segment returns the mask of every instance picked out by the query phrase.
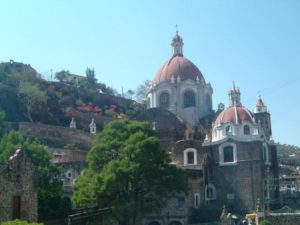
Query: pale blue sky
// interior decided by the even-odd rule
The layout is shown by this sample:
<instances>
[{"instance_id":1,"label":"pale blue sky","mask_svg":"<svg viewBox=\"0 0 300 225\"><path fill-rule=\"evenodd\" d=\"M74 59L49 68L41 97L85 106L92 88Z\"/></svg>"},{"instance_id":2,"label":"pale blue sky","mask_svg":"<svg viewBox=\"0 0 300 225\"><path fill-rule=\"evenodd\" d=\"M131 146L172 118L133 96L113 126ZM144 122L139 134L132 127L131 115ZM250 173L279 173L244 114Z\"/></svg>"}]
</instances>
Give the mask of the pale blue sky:
<instances>
[{"instance_id":1,"label":"pale blue sky","mask_svg":"<svg viewBox=\"0 0 300 225\"><path fill-rule=\"evenodd\" d=\"M179 32L184 41L184 55L197 65L207 82L211 82L214 89L213 99L215 109L220 101L228 105L228 92L234 80L242 93L242 103L252 110L260 92L272 115L273 137L276 141L300 146L300 121L299 117L300 103L300 33L300 0L275 1L250 0L246 1L178 0L167 1L159 0L144 1L48 0L18 0L2 0L0 6L1 10L0 17L0 61L5 62L11 59L30 64L46 77L52 68L54 72L64 69L76 74L84 74L86 67L94 67L99 81L103 82L121 92L121 88L134 89L145 80L153 78L159 68L172 54L170 43L175 33L175 25L179 24Z\"/></svg>"}]
</instances>

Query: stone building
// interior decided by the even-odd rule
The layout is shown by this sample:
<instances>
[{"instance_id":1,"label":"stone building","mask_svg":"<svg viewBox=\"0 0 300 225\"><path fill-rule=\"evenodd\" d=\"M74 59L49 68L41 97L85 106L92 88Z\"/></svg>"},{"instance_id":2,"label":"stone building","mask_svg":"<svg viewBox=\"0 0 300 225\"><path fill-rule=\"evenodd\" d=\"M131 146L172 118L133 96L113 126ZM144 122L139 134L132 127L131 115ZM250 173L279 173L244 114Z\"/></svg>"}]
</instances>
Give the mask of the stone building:
<instances>
[{"instance_id":1,"label":"stone building","mask_svg":"<svg viewBox=\"0 0 300 225\"><path fill-rule=\"evenodd\" d=\"M37 220L37 181L36 177L35 168L30 158L29 158L24 150L18 149L14 155L10 157L6 164L1 167L0 168L0 222L15 219L21 219L26 220L32 222Z\"/></svg>"},{"instance_id":2,"label":"stone building","mask_svg":"<svg viewBox=\"0 0 300 225\"><path fill-rule=\"evenodd\" d=\"M221 210L224 204L230 211L237 213L243 213L255 210L258 198L266 208L278 202L279 194L277 153L275 145L272 139L272 135L270 114L261 97L257 102L253 112L242 105L240 90L234 84L229 93L229 107L219 104L219 108L216 112L212 108L212 98L213 90L211 84L207 83L199 69L189 60L183 56L183 40L177 32L171 43L173 50L173 55L157 72L148 95L147 105L148 109L137 117L138 120L150 121L156 131L163 148L170 152L173 163L186 171L190 188L189 194L170 201L167 207L158 215L151 215L144 220L144 225L182 225L190 223L190 218L195 209L213 208Z\"/></svg>"},{"instance_id":3,"label":"stone building","mask_svg":"<svg viewBox=\"0 0 300 225\"><path fill-rule=\"evenodd\" d=\"M52 163L53 163L60 166L63 170L62 174L61 175L61 180L64 188L64 192L63 196L66 202L68 202L73 208L72 202L73 188L75 183L78 176L82 175L83 171L87 166L87 161L86 159L87 155L87 151L77 150L71 150L55 148L51 148L50 150L52 154Z\"/></svg>"}]
</instances>

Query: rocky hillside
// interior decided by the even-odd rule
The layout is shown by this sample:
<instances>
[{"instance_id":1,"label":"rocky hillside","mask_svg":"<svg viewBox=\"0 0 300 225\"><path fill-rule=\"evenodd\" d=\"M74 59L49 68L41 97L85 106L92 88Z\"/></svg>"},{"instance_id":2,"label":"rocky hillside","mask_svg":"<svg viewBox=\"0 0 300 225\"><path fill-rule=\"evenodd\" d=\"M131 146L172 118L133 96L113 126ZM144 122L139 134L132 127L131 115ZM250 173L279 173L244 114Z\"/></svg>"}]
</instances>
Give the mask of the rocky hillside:
<instances>
[{"instance_id":1,"label":"rocky hillside","mask_svg":"<svg viewBox=\"0 0 300 225\"><path fill-rule=\"evenodd\" d=\"M52 82L42 79L38 72L29 65L12 61L5 63L0 63L0 108L6 112L6 120L12 122L32 122L63 126L68 126L73 116L79 129L88 130L88 125L93 117L95 121L100 129L107 122L115 118L128 116L129 118L143 109L142 105L138 104L134 101L120 97L109 87L102 83L98 83L95 77L93 70L87 69L87 76L74 75L67 71L61 71L55 74L58 81Z\"/></svg>"}]
</instances>

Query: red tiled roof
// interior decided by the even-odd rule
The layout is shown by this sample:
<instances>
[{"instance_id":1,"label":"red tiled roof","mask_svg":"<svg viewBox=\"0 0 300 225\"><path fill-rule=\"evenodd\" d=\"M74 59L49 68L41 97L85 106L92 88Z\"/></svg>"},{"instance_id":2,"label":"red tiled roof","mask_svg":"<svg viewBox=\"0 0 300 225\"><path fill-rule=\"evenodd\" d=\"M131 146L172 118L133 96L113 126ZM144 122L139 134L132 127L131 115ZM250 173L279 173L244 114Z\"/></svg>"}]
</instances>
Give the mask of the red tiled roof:
<instances>
[{"instance_id":1,"label":"red tiled roof","mask_svg":"<svg viewBox=\"0 0 300 225\"><path fill-rule=\"evenodd\" d=\"M83 151L72 150L70 153L66 154L59 155L59 154L53 156L52 161L54 163L58 163L75 162L81 162L86 161L86 159L87 153Z\"/></svg>"},{"instance_id":2,"label":"red tiled roof","mask_svg":"<svg viewBox=\"0 0 300 225\"><path fill-rule=\"evenodd\" d=\"M221 112L218 116L215 121L215 124L230 123L236 123L240 124L244 122L254 123L253 122L253 116L251 112L247 109L243 107L238 107L232 106Z\"/></svg>"},{"instance_id":3,"label":"red tiled roof","mask_svg":"<svg viewBox=\"0 0 300 225\"><path fill-rule=\"evenodd\" d=\"M197 76L199 80L204 80L203 76L200 71L191 61L186 58L182 56L176 55L171 58L171 59L164 63L158 71L154 79L155 83L157 84L163 81L171 81L173 75L176 80L179 75L181 81L189 79L193 80L197 80Z\"/></svg>"}]
</instances>

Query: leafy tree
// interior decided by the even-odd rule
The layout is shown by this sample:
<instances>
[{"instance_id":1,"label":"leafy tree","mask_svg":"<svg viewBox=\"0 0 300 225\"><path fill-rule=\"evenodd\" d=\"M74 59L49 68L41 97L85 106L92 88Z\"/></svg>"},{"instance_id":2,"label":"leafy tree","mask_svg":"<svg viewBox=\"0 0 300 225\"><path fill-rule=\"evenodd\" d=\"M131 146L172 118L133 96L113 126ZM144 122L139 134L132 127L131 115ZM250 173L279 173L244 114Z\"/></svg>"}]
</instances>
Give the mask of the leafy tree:
<instances>
[{"instance_id":1,"label":"leafy tree","mask_svg":"<svg viewBox=\"0 0 300 225\"><path fill-rule=\"evenodd\" d=\"M23 82L20 84L19 91L19 92L21 96L24 99L27 111L27 116L30 121L33 122L32 115L33 111L39 106L43 104L46 104L48 98L45 91L42 91L38 85L36 84L32 84L27 82Z\"/></svg>"},{"instance_id":2,"label":"leafy tree","mask_svg":"<svg viewBox=\"0 0 300 225\"><path fill-rule=\"evenodd\" d=\"M5 117L5 112L1 110L1 107L0 110L0 139L4 133L5 125L5 119L4 121Z\"/></svg>"},{"instance_id":3,"label":"leafy tree","mask_svg":"<svg viewBox=\"0 0 300 225\"><path fill-rule=\"evenodd\" d=\"M4 135L0 142L0 165L4 163L9 157L15 153L16 149L21 148L27 152L31 158L34 165L36 165L38 177L38 209L39 213L49 213L61 210L63 207L61 203L62 199L63 189L59 177L61 170L55 165L50 162L51 157L45 146L41 144L38 140L29 140L24 138L19 132L15 131L11 131L10 133Z\"/></svg>"},{"instance_id":4,"label":"leafy tree","mask_svg":"<svg viewBox=\"0 0 300 225\"><path fill-rule=\"evenodd\" d=\"M147 214L153 212L159 212L165 205L167 200L179 193L186 192L186 182L183 171L170 164L170 159L168 154L160 148L159 142L149 123L126 120L118 120L110 123L104 129L96 138L96 140L88 156L88 161L89 165L83 176L78 179L75 185L73 198L75 202L80 205L86 205L92 202L100 202L101 206L112 207L112 214L116 221L121 225L133 225L140 219Z\"/></svg>"},{"instance_id":5,"label":"leafy tree","mask_svg":"<svg viewBox=\"0 0 300 225\"><path fill-rule=\"evenodd\" d=\"M147 99L147 95L150 90L151 84L152 82L150 80L146 80L145 82L144 80L144 83L138 86L136 92L136 100L140 103L146 104Z\"/></svg>"},{"instance_id":6,"label":"leafy tree","mask_svg":"<svg viewBox=\"0 0 300 225\"><path fill-rule=\"evenodd\" d=\"M70 72L68 71L63 70L61 71L60 71L55 74L55 78L61 82L65 81L70 74Z\"/></svg>"},{"instance_id":7,"label":"leafy tree","mask_svg":"<svg viewBox=\"0 0 300 225\"><path fill-rule=\"evenodd\" d=\"M133 90L129 89L126 93L125 96L130 99L132 99L135 93Z\"/></svg>"},{"instance_id":8,"label":"leafy tree","mask_svg":"<svg viewBox=\"0 0 300 225\"><path fill-rule=\"evenodd\" d=\"M96 88L98 86L97 83L97 79L95 77L95 73L94 69L88 68L86 70L86 75L88 86L88 87L92 88Z\"/></svg>"}]
</instances>

